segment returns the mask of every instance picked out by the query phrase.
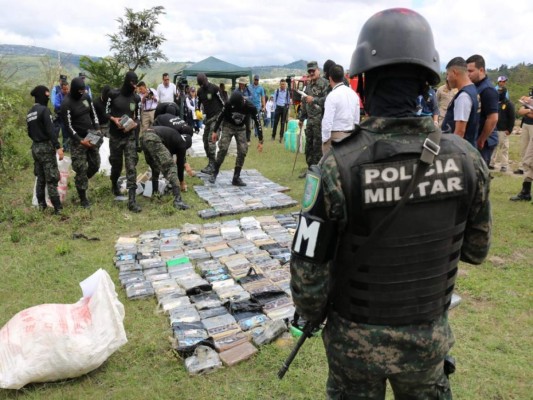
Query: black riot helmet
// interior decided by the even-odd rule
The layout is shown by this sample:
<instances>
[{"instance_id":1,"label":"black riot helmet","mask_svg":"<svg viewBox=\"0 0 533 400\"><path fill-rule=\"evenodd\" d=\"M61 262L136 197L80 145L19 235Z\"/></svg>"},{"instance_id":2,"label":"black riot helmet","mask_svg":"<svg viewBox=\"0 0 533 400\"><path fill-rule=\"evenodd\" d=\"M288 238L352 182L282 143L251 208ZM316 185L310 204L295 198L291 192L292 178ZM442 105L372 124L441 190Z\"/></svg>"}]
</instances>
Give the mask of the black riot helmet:
<instances>
[{"instance_id":1,"label":"black riot helmet","mask_svg":"<svg viewBox=\"0 0 533 400\"><path fill-rule=\"evenodd\" d=\"M413 64L423 67L427 72L426 79L431 86L440 82L440 65L438 52L435 48L432 30L426 19L416 12L405 8L394 8L381 11L372 16L363 26L359 35L357 46L352 56L350 71L351 78L378 67L400 64Z\"/></svg>"}]
</instances>

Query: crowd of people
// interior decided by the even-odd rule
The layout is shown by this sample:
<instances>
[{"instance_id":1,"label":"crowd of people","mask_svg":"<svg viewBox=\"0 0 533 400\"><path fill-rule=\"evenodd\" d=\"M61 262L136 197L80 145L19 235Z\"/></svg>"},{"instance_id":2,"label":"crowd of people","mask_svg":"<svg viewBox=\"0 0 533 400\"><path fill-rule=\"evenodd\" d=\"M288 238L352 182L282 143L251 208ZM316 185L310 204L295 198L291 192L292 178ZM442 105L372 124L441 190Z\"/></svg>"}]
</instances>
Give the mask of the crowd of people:
<instances>
[{"instance_id":1,"label":"crowd of people","mask_svg":"<svg viewBox=\"0 0 533 400\"><path fill-rule=\"evenodd\" d=\"M492 225L489 195L490 171L499 163L501 173L509 170L509 135L514 131L515 111L506 87L507 77L501 76L491 85L483 56L453 57L446 65L446 81L435 90L441 79L439 59L429 24L419 13L405 9L388 9L370 18L361 30L348 75L358 77L358 92L350 87L343 67L328 59L321 70L317 62L309 60L298 125L305 128L305 193L292 247L291 267L291 290L297 314L315 328L327 319L323 337L329 367L327 398L384 398L387 379L398 398L429 399L452 399L448 376L452 370L448 353L454 342L447 315L460 261L480 265L488 254ZM152 192L157 193L160 172L170 182L176 210L189 209L180 196L185 187L186 151L191 145L193 133L201 130L207 165L202 170L214 185L232 139L236 138L237 150L232 185L246 186L240 176L254 129L259 153L263 148L263 124L272 128L272 140L282 140L292 95L285 79L269 97L255 75L251 86L243 77L229 96L223 85L213 84L203 72L196 76L197 87L177 89L166 73L157 89L150 88L130 70L119 89L104 87L99 97L94 100L81 74L69 83L64 76L53 100L56 122L48 108L50 92L45 86L36 86L31 93L36 102L26 116L37 178L36 193L40 209L47 207L44 195L47 186L55 213L62 212L57 189L57 158L61 159L68 144L81 207L90 207L87 191L90 179L100 167L98 146L104 134L110 138L111 192L119 196L118 179L125 167L130 212L142 211L136 200L138 156L141 151L152 171ZM522 117L522 161L515 173L524 175L522 189L511 201L530 201L533 176L533 96L523 96L518 114ZM59 142L58 129L63 130L63 148Z\"/></svg>"}]
</instances>

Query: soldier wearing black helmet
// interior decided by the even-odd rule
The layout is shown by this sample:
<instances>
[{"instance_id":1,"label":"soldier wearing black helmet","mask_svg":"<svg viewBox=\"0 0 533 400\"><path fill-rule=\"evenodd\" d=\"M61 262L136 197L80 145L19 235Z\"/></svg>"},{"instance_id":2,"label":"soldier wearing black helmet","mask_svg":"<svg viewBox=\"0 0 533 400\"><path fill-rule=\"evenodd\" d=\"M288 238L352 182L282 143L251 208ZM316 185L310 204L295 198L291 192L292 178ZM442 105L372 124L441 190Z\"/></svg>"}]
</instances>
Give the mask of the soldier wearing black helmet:
<instances>
[{"instance_id":1,"label":"soldier wearing black helmet","mask_svg":"<svg viewBox=\"0 0 533 400\"><path fill-rule=\"evenodd\" d=\"M356 128L355 133L332 146L332 150L307 175L300 220L292 246L291 269L291 288L297 314L316 325L328 317L323 336L329 368L327 391L328 399L384 399L387 379L397 399L451 399L451 392L444 368L444 360L454 341L447 317L459 260L475 264L482 263L488 253L491 229L488 170L477 151L457 135L442 135L430 117L415 118L416 100L426 81L435 85L439 80L439 61L430 26L422 16L408 9L387 9L371 17L362 28L352 60L350 75L364 75L365 108L370 116Z\"/></svg>"}]
</instances>

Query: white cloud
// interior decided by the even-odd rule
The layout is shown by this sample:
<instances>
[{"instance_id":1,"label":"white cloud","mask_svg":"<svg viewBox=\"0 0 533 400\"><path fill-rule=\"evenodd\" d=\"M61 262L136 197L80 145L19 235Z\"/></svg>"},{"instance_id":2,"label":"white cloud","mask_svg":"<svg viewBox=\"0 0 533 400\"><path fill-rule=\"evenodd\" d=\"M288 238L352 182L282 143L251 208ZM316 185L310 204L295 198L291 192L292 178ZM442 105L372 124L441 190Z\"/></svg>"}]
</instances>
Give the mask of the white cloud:
<instances>
[{"instance_id":1,"label":"white cloud","mask_svg":"<svg viewBox=\"0 0 533 400\"><path fill-rule=\"evenodd\" d=\"M158 29L166 38L163 49L170 61L198 61L212 55L242 66L277 65L289 63L298 59L314 59L321 63L329 58L348 67L361 28L366 20L378 11L391 6L390 1L335 0L327 2L320 0L272 0L268 2L238 2L234 0L204 0L200 2L167 4ZM432 28L442 65L457 55L465 57L475 53L482 54L491 68L504 64L514 65L520 62L532 62L533 49L529 27L533 18L533 3L528 0L513 0L512 6L506 6L498 0L472 0L468 1L438 0L397 0L393 6L412 8L425 16ZM78 54L97 56L108 55L110 42L107 34L117 33L118 27L116 19L124 16L126 7L138 11L162 4L152 0L94 0L90 2L66 2L57 0L20 2L15 7L9 0L0 0L3 17L0 32L0 43L33 45Z\"/></svg>"}]
</instances>

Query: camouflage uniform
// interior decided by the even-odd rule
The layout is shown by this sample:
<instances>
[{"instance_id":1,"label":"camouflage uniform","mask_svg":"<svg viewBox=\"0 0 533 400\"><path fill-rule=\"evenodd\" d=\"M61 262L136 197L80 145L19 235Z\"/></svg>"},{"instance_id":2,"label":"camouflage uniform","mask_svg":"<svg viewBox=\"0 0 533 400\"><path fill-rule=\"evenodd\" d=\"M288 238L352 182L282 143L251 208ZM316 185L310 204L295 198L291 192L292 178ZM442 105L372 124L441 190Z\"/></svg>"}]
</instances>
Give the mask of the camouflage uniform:
<instances>
[{"instance_id":1,"label":"camouflage uniform","mask_svg":"<svg viewBox=\"0 0 533 400\"><path fill-rule=\"evenodd\" d=\"M169 151L159 136L152 130L148 129L141 138L143 151L144 152L146 161L152 169L154 174L158 174L159 170L173 187L179 187L179 183L176 165Z\"/></svg>"},{"instance_id":2,"label":"camouflage uniform","mask_svg":"<svg viewBox=\"0 0 533 400\"><path fill-rule=\"evenodd\" d=\"M217 119L220 113L218 113L205 120L204 125L203 141L204 145L204 149L209 160L215 160L216 151L217 143L212 141L211 139Z\"/></svg>"},{"instance_id":3,"label":"camouflage uniform","mask_svg":"<svg viewBox=\"0 0 533 400\"><path fill-rule=\"evenodd\" d=\"M33 142L32 147L32 154L34 161L34 173L37 178L37 187L43 187L44 191L44 181L47 187L50 198L59 196L57 188L60 176L57 163L56 152L51 142L47 141L48 142Z\"/></svg>"},{"instance_id":4,"label":"camouflage uniform","mask_svg":"<svg viewBox=\"0 0 533 400\"><path fill-rule=\"evenodd\" d=\"M323 332L323 338L329 365L327 392L329 399L384 399L387 378L393 386L396 398L423 399L451 399L448 381L443 371L443 359L454 343L454 338L448 323L447 312L429 322L398 326L374 325L349 321L336 313L334 303L327 311L327 324ZM461 250L461 260L473 263L481 263L486 256L490 242L491 221L490 206L488 198L490 181L487 168L476 149L462 141L458 141L472 162L476 177L476 186L469 189L474 193L467 220ZM336 275L330 261L335 255L321 262L315 262L295 256L293 244L293 256L291 260L291 289L297 313L309 321L320 321L327 308L329 287ZM322 214L321 218L333 221L336 225L330 236L336 236L328 247L335 248L353 217L348 214L338 166L335 156L335 148L342 146L341 142L333 145L332 151L324 156L320 163L322 189L318 194L318 200L324 201L318 210L313 207L313 213ZM361 131L378 136L378 140L387 139L396 140L400 143L413 143L426 136L422 133L435 130L431 118L390 119L373 117L361 123Z\"/></svg>"},{"instance_id":5,"label":"camouflage uniform","mask_svg":"<svg viewBox=\"0 0 533 400\"><path fill-rule=\"evenodd\" d=\"M237 148L237 155L235 163L235 167L242 168L246 157L248 148L245 125L241 126L237 126L233 124L225 123L223 126L222 133L218 143L219 149L216 161L217 165L221 165L226 157L232 137L235 137Z\"/></svg>"},{"instance_id":6,"label":"camouflage uniform","mask_svg":"<svg viewBox=\"0 0 533 400\"><path fill-rule=\"evenodd\" d=\"M109 143L110 149L110 153L109 160L112 167L112 177L118 179L123 166L123 157L124 159L126 172L127 184L127 189L133 189L137 187L137 177L136 166L138 162L138 158L136 139L134 134L127 133L121 138L119 134L111 135Z\"/></svg>"},{"instance_id":7,"label":"camouflage uniform","mask_svg":"<svg viewBox=\"0 0 533 400\"><path fill-rule=\"evenodd\" d=\"M305 131L306 141L305 152L307 166L317 165L322 157L322 146L321 123L323 112L324 99L327 93L329 87L329 83L323 77L319 77L315 82L310 81L307 86L305 92L307 94L313 96L313 102L309 105L304 99L302 102L302 113L300 119L302 121L307 118L307 122Z\"/></svg>"},{"instance_id":8,"label":"camouflage uniform","mask_svg":"<svg viewBox=\"0 0 533 400\"><path fill-rule=\"evenodd\" d=\"M100 167L100 161L99 148L95 147L90 149L83 146L79 141L73 140L70 141L72 161L72 168L75 172L75 185L77 189L88 190L88 182L98 171Z\"/></svg>"}]
</instances>

